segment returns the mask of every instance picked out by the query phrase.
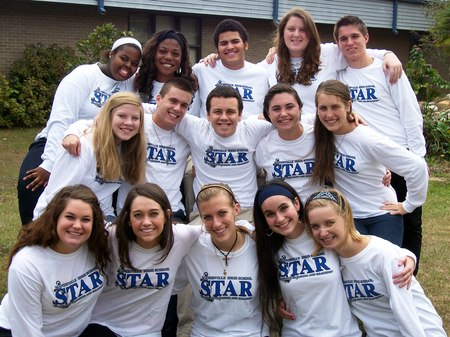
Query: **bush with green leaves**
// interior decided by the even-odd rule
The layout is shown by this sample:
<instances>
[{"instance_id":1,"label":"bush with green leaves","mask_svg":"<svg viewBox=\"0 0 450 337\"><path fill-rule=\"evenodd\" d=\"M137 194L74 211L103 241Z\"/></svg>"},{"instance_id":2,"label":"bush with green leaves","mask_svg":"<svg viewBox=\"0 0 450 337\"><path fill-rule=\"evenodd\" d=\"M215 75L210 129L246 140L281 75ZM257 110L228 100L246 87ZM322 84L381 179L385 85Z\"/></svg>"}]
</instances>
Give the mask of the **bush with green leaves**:
<instances>
[{"instance_id":1,"label":"bush with green leaves","mask_svg":"<svg viewBox=\"0 0 450 337\"><path fill-rule=\"evenodd\" d=\"M77 49L82 58L83 63L92 63L98 61L105 62L105 52L109 51L114 41L121 37L128 36L133 36L133 33L130 31L124 31L120 32L112 23L106 23L102 25L97 27L88 35L87 39L78 41L76 44Z\"/></svg>"},{"instance_id":2,"label":"bush with green leaves","mask_svg":"<svg viewBox=\"0 0 450 337\"><path fill-rule=\"evenodd\" d=\"M426 140L427 154L428 156L441 158L445 160L450 160L450 109L442 111L438 111L428 104L425 104L422 109L424 121L424 135Z\"/></svg>"},{"instance_id":3,"label":"bush with green leaves","mask_svg":"<svg viewBox=\"0 0 450 337\"><path fill-rule=\"evenodd\" d=\"M51 104L54 93L59 82L73 67L79 64L79 59L72 48L68 47L60 47L55 44L48 46L37 43L38 44L27 45L24 51L23 57L15 62L9 75L9 100L13 99L19 106L12 106L5 100L0 100L0 110L1 118L8 121L8 126L35 126L45 124L51 108Z\"/></svg>"},{"instance_id":4,"label":"bush with green leaves","mask_svg":"<svg viewBox=\"0 0 450 337\"><path fill-rule=\"evenodd\" d=\"M442 78L437 70L432 67L424 58L423 52L420 47L414 46L410 52L409 60L405 67L405 72L409 79L418 100L421 101L430 102L441 95L445 91L450 89L450 83Z\"/></svg>"},{"instance_id":5,"label":"bush with green leaves","mask_svg":"<svg viewBox=\"0 0 450 337\"><path fill-rule=\"evenodd\" d=\"M22 58L15 62L8 78L0 74L0 127L23 126L27 127L44 125L50 113L54 94L58 84L62 78L77 66L84 63L92 63L99 60L102 51L108 51L116 39L122 36L131 36L132 32L121 32L110 22L94 29L88 36L86 40L82 40L77 43L77 51L70 47L61 47L55 44L48 46L39 43L26 46Z\"/></svg>"},{"instance_id":6,"label":"bush with green leaves","mask_svg":"<svg viewBox=\"0 0 450 337\"><path fill-rule=\"evenodd\" d=\"M21 115L23 114L23 107L17 101L13 96L17 93L10 87L8 79L4 75L0 75L0 127L11 127L17 124L14 116Z\"/></svg>"},{"instance_id":7,"label":"bush with green leaves","mask_svg":"<svg viewBox=\"0 0 450 337\"><path fill-rule=\"evenodd\" d=\"M437 71L425 60L421 48L416 46L411 50L409 62L406 64L405 71L410 81L418 100L423 102L422 111L424 122L424 135L426 140L427 152L427 156L438 157L442 157L448 161L450 158L450 122L449 117L450 111L438 111L429 103L450 90L450 82L444 80Z\"/></svg>"}]
</instances>

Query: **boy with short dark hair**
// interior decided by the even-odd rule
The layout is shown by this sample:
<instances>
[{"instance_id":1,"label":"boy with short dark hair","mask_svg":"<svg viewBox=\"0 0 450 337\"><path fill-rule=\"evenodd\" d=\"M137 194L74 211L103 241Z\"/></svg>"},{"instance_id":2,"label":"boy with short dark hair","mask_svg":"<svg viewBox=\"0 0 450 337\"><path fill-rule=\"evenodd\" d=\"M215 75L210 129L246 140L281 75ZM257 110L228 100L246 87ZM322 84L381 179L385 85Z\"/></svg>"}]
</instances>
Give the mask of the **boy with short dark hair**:
<instances>
[{"instance_id":1,"label":"boy with short dark hair","mask_svg":"<svg viewBox=\"0 0 450 337\"><path fill-rule=\"evenodd\" d=\"M194 112L199 111L199 117L206 118L206 99L211 90L220 85L224 86L228 86L239 92L242 98L244 107L243 112L243 119L251 118L257 118L262 112L262 106L265 95L269 88L268 75L264 67L245 61L245 52L248 48L248 33L244 26L238 21L231 19L225 19L217 25L214 34L214 42L220 59L214 68L210 67L204 63L198 63L193 68L193 72L198 77L199 89L196 95L196 105L190 110Z\"/></svg>"}]
</instances>

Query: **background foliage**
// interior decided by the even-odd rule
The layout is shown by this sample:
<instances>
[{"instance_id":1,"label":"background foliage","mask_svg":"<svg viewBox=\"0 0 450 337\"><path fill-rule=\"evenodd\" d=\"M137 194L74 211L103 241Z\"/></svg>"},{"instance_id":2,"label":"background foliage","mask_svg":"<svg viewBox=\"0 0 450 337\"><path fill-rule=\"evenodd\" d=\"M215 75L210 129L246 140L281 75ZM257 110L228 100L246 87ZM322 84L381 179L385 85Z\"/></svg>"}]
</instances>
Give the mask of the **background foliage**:
<instances>
[{"instance_id":1,"label":"background foliage","mask_svg":"<svg viewBox=\"0 0 450 337\"><path fill-rule=\"evenodd\" d=\"M426 60L424 55L433 55L435 59L440 59L442 63L446 65L448 74L450 67L450 1L443 2L429 2L425 9L427 14L434 22L432 26L428 32L422 36L418 45L413 47L410 53L409 60L405 67L405 71L410 81L418 100L422 102L421 106L424 120L424 133L427 144L427 154L431 157L439 157L449 161L450 157L450 110L448 102L450 101L449 91L450 89L450 82L442 78L436 69ZM436 104L434 104L439 100L447 102L447 107L439 110Z\"/></svg>"},{"instance_id":2,"label":"background foliage","mask_svg":"<svg viewBox=\"0 0 450 337\"><path fill-rule=\"evenodd\" d=\"M15 62L8 77L0 74L0 127L8 127L19 126L23 127L40 126L45 124L50 113L54 93L58 84L64 76L77 66L81 64L92 63L102 59L102 53L106 55L115 40L122 36L132 36L132 32L121 32L110 22L94 29L87 38L76 43L77 51L70 47L61 47L55 44L48 46L39 43L27 45L23 53L23 57Z\"/></svg>"}]
</instances>

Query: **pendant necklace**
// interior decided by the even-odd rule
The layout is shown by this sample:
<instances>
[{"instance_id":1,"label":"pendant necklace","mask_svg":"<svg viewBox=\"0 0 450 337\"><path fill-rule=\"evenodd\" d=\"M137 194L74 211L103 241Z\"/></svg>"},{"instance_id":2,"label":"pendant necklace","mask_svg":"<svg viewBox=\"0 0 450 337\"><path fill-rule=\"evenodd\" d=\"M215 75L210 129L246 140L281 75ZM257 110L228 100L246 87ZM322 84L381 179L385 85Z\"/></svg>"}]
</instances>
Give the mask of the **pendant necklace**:
<instances>
[{"instance_id":1,"label":"pendant necklace","mask_svg":"<svg viewBox=\"0 0 450 337\"><path fill-rule=\"evenodd\" d=\"M165 153L165 164L168 165L169 165L169 148L172 148L172 140L173 130L171 130L170 135L170 142L169 147L163 145L161 141L157 131L155 125L154 121L152 121L152 126L155 134L159 142L158 147L160 147L164 155ZM164 153L164 149L165 147L165 151Z\"/></svg>"},{"instance_id":2,"label":"pendant necklace","mask_svg":"<svg viewBox=\"0 0 450 337\"><path fill-rule=\"evenodd\" d=\"M223 271L223 275L226 276L227 274L228 260L232 258L228 256L233 250L233 255L234 253L233 248L234 248L237 242L238 238L238 233L236 230L236 236L233 244L229 251L226 253L225 253L218 247L217 246L211 238L211 241L213 245L223 256L222 260L226 261L225 262L225 267ZM217 254L215 254L217 258Z\"/></svg>"}]
</instances>

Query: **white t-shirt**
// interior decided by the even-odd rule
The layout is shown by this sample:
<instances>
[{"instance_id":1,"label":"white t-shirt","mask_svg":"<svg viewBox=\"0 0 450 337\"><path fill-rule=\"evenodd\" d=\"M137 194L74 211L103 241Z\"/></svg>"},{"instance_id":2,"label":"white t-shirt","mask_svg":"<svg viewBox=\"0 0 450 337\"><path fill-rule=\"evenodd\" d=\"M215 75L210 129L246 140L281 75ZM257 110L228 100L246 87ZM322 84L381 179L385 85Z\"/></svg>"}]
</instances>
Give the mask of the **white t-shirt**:
<instances>
[{"instance_id":1,"label":"white t-shirt","mask_svg":"<svg viewBox=\"0 0 450 337\"><path fill-rule=\"evenodd\" d=\"M175 212L179 210L185 210L182 200L182 195L180 188L185 170L187 159L190 153L190 149L185 139L173 130L166 130L159 127L153 122L152 115L144 114L144 127L147 143L146 170L146 181L157 184L164 190L171 204L171 208ZM118 212L122 207L127 195L131 187L128 183L124 182L119 189L118 202Z\"/></svg>"},{"instance_id":2,"label":"white t-shirt","mask_svg":"<svg viewBox=\"0 0 450 337\"><path fill-rule=\"evenodd\" d=\"M402 147L386 137L379 134L367 126L360 125L350 132L343 135L335 135L335 142L337 150L335 157L335 187L345 195L351 206L355 218L363 218L381 215L388 212L380 209L385 202L397 202L396 194L392 186L387 187L383 185L382 180L387 168L405 177L408 191L403 206L407 212L411 212L417 207L422 205L426 199L428 183L428 176L427 165L423 159Z\"/></svg>"},{"instance_id":3,"label":"white t-shirt","mask_svg":"<svg viewBox=\"0 0 450 337\"><path fill-rule=\"evenodd\" d=\"M160 336L164 321L176 274L183 258L200 235L201 226L173 225L174 244L169 254L163 262L157 263L163 254L160 246L149 249L142 248L136 242L131 243L129 252L131 261L136 270L131 270L121 265L119 257L115 225L110 230L109 240L111 247L112 261L108 267L108 282L94 309L91 322L106 326L122 337L139 335L146 336Z\"/></svg>"},{"instance_id":4,"label":"white t-shirt","mask_svg":"<svg viewBox=\"0 0 450 337\"><path fill-rule=\"evenodd\" d=\"M295 315L296 320L283 320L282 337L311 337L316 336L339 337L360 337L361 333L355 318L352 314L345 295L342 282L338 257L333 251L327 250L317 256L311 255L315 248L315 240L304 231L297 239L287 239L278 253L279 273L279 281L286 308Z\"/></svg>"},{"instance_id":5,"label":"white t-shirt","mask_svg":"<svg viewBox=\"0 0 450 337\"><path fill-rule=\"evenodd\" d=\"M302 113L304 116L309 115L315 115L316 111L315 102L315 95L318 87L321 82L331 79L336 79L336 71L342 68L345 62L339 49L336 44L330 43L325 44L321 44L321 50L319 71L311 77L311 85L304 85L294 82L293 87L297 92L303 104ZM278 62L278 57L276 54L274 61L269 65L264 59L260 64L266 67L269 74L269 80L270 86L277 84ZM293 72L297 74L303 61L303 58L291 58L291 67Z\"/></svg>"},{"instance_id":6,"label":"white t-shirt","mask_svg":"<svg viewBox=\"0 0 450 337\"><path fill-rule=\"evenodd\" d=\"M189 115L185 116L174 129L185 138L190 145L193 163L195 168L195 176L193 184L194 192L196 196L202 185L219 182L228 184L235 195L242 208L252 208L257 188L256 173L256 166L253 158L256 147L261 138L267 134L274 128L270 123L260 120L244 120L238 123L236 131L233 135L225 138L216 134L210 122L205 119Z\"/></svg>"},{"instance_id":7,"label":"white t-shirt","mask_svg":"<svg viewBox=\"0 0 450 337\"><path fill-rule=\"evenodd\" d=\"M352 312L362 321L369 337L443 337L447 336L442 327L442 321L430 301L425 295L420 285L414 277L410 291L406 287L400 288L393 284L392 276L400 271L398 260L404 255L399 247L383 239L370 235L370 242L362 251L350 258L340 258L342 269L342 275L346 294L351 306Z\"/></svg>"},{"instance_id":8,"label":"white t-shirt","mask_svg":"<svg viewBox=\"0 0 450 337\"><path fill-rule=\"evenodd\" d=\"M78 337L88 324L95 304L106 282L104 277L95 266L95 258L88 248L87 244L83 244L76 252L69 254L60 254L49 248L43 248L39 246L28 246L21 249L14 257L8 273L8 291L3 300L0 307L0 326L11 330L14 337Z\"/></svg>"},{"instance_id":9,"label":"white t-shirt","mask_svg":"<svg viewBox=\"0 0 450 337\"><path fill-rule=\"evenodd\" d=\"M43 212L45 208L59 190L66 186L78 184L82 184L88 186L96 195L99 200L101 208L105 216L114 215L114 211L112 205L112 195L120 186L122 180L112 181L106 181L97 173L97 164L92 141L93 135L92 130L87 133L80 136L80 142L82 150L80 156L73 156L67 151L61 147L60 151L56 158L54 167L49 179L48 184L39 198L36 206L34 210L34 218L39 217Z\"/></svg>"},{"instance_id":10,"label":"white t-shirt","mask_svg":"<svg viewBox=\"0 0 450 337\"><path fill-rule=\"evenodd\" d=\"M264 98L269 88L268 75L266 70L262 67L246 61L244 67L236 70L227 69L219 59L214 68L207 66L203 63L196 64L193 68L193 73L197 76L199 89L195 96L196 96L199 106L192 109L195 115L196 108L200 110L198 117L206 118L206 99L212 89L219 85L230 86L237 90L243 98L243 118L245 119L250 117L254 118L263 113L263 104Z\"/></svg>"},{"instance_id":11,"label":"white t-shirt","mask_svg":"<svg viewBox=\"0 0 450 337\"><path fill-rule=\"evenodd\" d=\"M321 187L317 184L313 184L311 178L312 174L312 170L315 164L314 139L313 127L309 124L303 123L303 134L298 139L292 140L285 140L279 137L277 130L273 130L258 143L255 154L255 161L258 168L263 168L267 173L266 181L278 178L282 179L291 185L299 195L303 205L309 196Z\"/></svg>"},{"instance_id":12,"label":"white t-shirt","mask_svg":"<svg viewBox=\"0 0 450 337\"><path fill-rule=\"evenodd\" d=\"M183 272L177 282L184 283L188 281L192 287L192 296L191 305L195 315L191 333L191 337L244 337L267 336L267 330L263 328L261 309L259 301L258 274L258 266L255 243L249 235L245 235L245 243L241 248L230 254L227 268L223 260L223 256L213 245L209 234L203 233L183 261Z\"/></svg>"},{"instance_id":13,"label":"white t-shirt","mask_svg":"<svg viewBox=\"0 0 450 337\"><path fill-rule=\"evenodd\" d=\"M117 81L107 76L102 72L97 64L92 64L88 65L82 65L76 68L63 79L58 86L55 95L50 116L46 126L36 137L36 139L46 137L47 140L44 152L42 156L43 163L39 166L52 173L54 162L59 151L64 132L70 124L82 119L93 119L97 114L102 106L111 95L118 92L134 91L134 75L129 79L125 81Z\"/></svg>"},{"instance_id":14,"label":"white t-shirt","mask_svg":"<svg viewBox=\"0 0 450 337\"><path fill-rule=\"evenodd\" d=\"M404 72L395 84L389 84L389 77L385 75L382 69L382 61L378 59L374 59L372 64L366 67L359 69L348 67L338 73L338 79L349 86L353 104L353 110L359 114L368 124L372 128L381 134L387 136L403 147L407 148L414 153L422 157L426 154L425 141L423 134L423 118L416 97Z\"/></svg>"}]
</instances>

